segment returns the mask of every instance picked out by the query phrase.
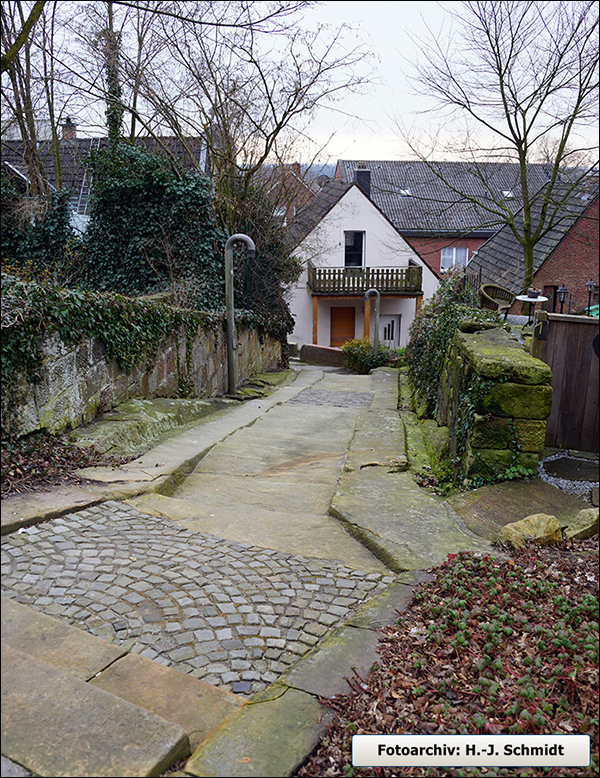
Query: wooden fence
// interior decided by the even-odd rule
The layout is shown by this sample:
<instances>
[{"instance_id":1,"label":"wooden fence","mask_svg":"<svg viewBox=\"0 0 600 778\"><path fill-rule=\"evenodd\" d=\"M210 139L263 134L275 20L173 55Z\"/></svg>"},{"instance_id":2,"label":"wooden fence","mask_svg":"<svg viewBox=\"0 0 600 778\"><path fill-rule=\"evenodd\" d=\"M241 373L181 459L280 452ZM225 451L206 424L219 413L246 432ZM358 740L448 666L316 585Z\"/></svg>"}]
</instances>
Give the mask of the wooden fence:
<instances>
[{"instance_id":1,"label":"wooden fence","mask_svg":"<svg viewBox=\"0 0 600 778\"><path fill-rule=\"evenodd\" d=\"M552 381L553 393L551 412L547 422L546 447L594 452L599 452L599 319L594 317L556 314L536 310L532 355L547 363L551 367L553 375Z\"/></svg>"}]
</instances>

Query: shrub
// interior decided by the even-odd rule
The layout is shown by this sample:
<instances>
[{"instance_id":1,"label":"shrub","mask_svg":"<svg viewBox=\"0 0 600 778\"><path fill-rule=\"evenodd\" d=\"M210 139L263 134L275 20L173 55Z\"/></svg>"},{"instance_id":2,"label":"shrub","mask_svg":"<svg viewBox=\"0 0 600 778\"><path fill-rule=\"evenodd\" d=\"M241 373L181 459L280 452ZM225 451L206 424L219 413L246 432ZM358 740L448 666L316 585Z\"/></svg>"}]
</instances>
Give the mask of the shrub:
<instances>
[{"instance_id":1,"label":"shrub","mask_svg":"<svg viewBox=\"0 0 600 778\"><path fill-rule=\"evenodd\" d=\"M26 280L37 280L63 284L72 281L79 271L80 243L71 226L68 201L69 191L64 189L49 196L30 197L20 194L11 179L3 173L1 178L2 188L2 214L1 247L2 269Z\"/></svg>"},{"instance_id":2,"label":"shrub","mask_svg":"<svg viewBox=\"0 0 600 778\"><path fill-rule=\"evenodd\" d=\"M424 399L427 405L427 415L432 416L435 410L440 379L447 349L457 329L459 321L466 318L476 321L500 321L495 312L475 308L472 304L473 294L467 280L466 275L464 271L447 275L441 282L437 291L413 322L410 329L410 339L405 354L408 367L409 379L412 386Z\"/></svg>"},{"instance_id":3,"label":"shrub","mask_svg":"<svg viewBox=\"0 0 600 778\"><path fill-rule=\"evenodd\" d=\"M375 354L373 346L367 338L363 337L347 341L342 347L344 362L344 366L351 371L361 374L367 374L373 369L389 364L392 360L394 355L389 347L379 346L377 355Z\"/></svg>"}]
</instances>

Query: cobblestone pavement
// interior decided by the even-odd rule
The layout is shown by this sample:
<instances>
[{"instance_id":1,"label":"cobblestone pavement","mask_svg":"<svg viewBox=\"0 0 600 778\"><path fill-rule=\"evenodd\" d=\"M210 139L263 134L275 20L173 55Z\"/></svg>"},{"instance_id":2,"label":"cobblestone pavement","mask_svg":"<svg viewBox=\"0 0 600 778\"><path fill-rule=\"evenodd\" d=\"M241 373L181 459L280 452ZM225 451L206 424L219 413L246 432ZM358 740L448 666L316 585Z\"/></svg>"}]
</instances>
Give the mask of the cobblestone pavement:
<instances>
[{"instance_id":1,"label":"cobblestone pavement","mask_svg":"<svg viewBox=\"0 0 600 778\"><path fill-rule=\"evenodd\" d=\"M373 399L373 392L367 392L337 391L319 390L310 388L302 391L295 397L288 401L291 404L310 404L343 407L369 407Z\"/></svg>"},{"instance_id":2,"label":"cobblestone pavement","mask_svg":"<svg viewBox=\"0 0 600 778\"><path fill-rule=\"evenodd\" d=\"M278 552L190 531L168 520L150 517L118 502L109 502L2 537L2 593L128 649L218 686L239 693L254 693L269 685L318 642L331 629L346 620L352 610L393 581L393 576L356 571L346 567Z\"/></svg>"}]
</instances>

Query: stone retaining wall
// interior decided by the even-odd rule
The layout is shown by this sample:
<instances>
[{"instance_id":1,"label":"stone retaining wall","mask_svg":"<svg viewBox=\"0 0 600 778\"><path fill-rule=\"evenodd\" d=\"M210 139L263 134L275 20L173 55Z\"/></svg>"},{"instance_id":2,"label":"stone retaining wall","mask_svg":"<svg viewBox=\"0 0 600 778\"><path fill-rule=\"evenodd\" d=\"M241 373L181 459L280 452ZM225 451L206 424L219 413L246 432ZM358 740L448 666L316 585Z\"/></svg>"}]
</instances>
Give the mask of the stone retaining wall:
<instances>
[{"instance_id":1,"label":"stone retaining wall","mask_svg":"<svg viewBox=\"0 0 600 778\"><path fill-rule=\"evenodd\" d=\"M552 395L551 381L552 373L548 365L527 353L519 340L500 327L472 333L458 331L446 357L438 395L436 422L440 426L448 429L448 455L451 461L461 460L466 477L477 475L487 477L501 474L511 467L517 466L537 470L539 456L544 447L547 418L550 412ZM464 431L468 415L470 418L465 448L461 451L460 436Z\"/></svg>"},{"instance_id":2,"label":"stone retaining wall","mask_svg":"<svg viewBox=\"0 0 600 778\"><path fill-rule=\"evenodd\" d=\"M205 332L200 327L190 346L191 352L188 359L185 334L183 330L171 336L161 344L155 358L150 363L127 372L120 368L116 359L108 359L103 342L96 338L85 338L75 346L66 346L57 334L44 337L41 346L43 359L39 374L41 379L34 385L23 380L15 388L13 396L4 400L17 408L11 423L11 430L19 436L40 429L56 432L90 422L98 412L106 411L131 398L170 397L210 397L226 394L228 389L225 333L222 327ZM281 364L281 343L267 335L260 339L257 331L241 327L237 333L237 383L254 374L276 370Z\"/></svg>"}]
</instances>

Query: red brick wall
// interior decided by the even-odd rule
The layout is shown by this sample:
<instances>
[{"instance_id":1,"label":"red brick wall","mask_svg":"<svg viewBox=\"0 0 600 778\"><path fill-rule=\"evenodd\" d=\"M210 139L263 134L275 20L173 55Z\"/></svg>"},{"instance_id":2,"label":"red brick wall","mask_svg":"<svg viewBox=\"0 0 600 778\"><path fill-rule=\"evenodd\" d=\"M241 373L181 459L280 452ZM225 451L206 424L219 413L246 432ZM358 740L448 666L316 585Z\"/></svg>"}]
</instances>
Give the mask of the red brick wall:
<instances>
[{"instance_id":1,"label":"red brick wall","mask_svg":"<svg viewBox=\"0 0 600 778\"><path fill-rule=\"evenodd\" d=\"M442 248L453 247L467 247L469 250L469 261L476 250L477 250L486 242L487 238L461 237L452 237L452 236L437 238L415 237L405 237L405 240L415 249L422 258L436 273L440 273L441 253Z\"/></svg>"},{"instance_id":2,"label":"red brick wall","mask_svg":"<svg viewBox=\"0 0 600 778\"><path fill-rule=\"evenodd\" d=\"M566 314L569 310L569 298L572 293L571 314L583 313L588 303L587 281L593 280L596 285L595 295L596 301L592 295L592 304L597 303L599 250L598 198L595 199L556 247L534 276L534 287L543 291L545 286L554 286L559 287L563 284L569 291L563 311ZM521 304L511 307L511 313L520 313ZM560 306L557 302L555 311L560 313Z\"/></svg>"}]
</instances>

